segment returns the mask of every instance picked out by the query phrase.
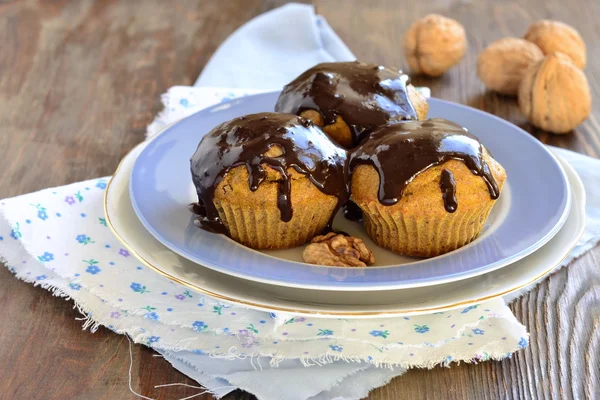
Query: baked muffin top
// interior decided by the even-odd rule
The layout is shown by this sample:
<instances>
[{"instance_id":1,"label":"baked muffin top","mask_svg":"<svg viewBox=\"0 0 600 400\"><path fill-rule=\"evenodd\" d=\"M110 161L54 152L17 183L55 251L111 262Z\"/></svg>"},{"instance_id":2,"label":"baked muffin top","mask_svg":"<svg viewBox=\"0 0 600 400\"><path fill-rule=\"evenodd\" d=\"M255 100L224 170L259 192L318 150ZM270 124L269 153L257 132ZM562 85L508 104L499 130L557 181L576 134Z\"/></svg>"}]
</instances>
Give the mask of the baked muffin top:
<instances>
[{"instance_id":1,"label":"baked muffin top","mask_svg":"<svg viewBox=\"0 0 600 400\"><path fill-rule=\"evenodd\" d=\"M248 189L255 192L265 180L274 180L278 182L277 204L283 221L290 221L293 213L290 196L292 175L289 169L306 176L323 193L334 196L338 199L338 207L346 201L348 194L346 167L346 152L331 141L320 128L304 118L292 114L261 113L243 116L221 124L203 137L190 161L193 182L196 188L199 200L192 210L198 214L201 227L212 232L225 233L226 230L213 203L215 189L229 170L238 166L245 166L248 172Z\"/></svg>"},{"instance_id":2,"label":"baked muffin top","mask_svg":"<svg viewBox=\"0 0 600 400\"><path fill-rule=\"evenodd\" d=\"M440 118L436 118L423 121L409 121L385 125L371 132L349 157L349 168L350 174L360 164L372 165L378 173L380 180L378 195L379 202L384 205L394 205L400 200L406 187L415 176L433 166L442 164L450 160L461 160L473 174L479 176L486 182L491 199L497 199L500 191L484 155L486 151L478 139L462 127L450 121ZM454 180L450 171L443 170L440 179L440 185L446 210L452 213L456 208Z\"/></svg>"},{"instance_id":3,"label":"baked muffin top","mask_svg":"<svg viewBox=\"0 0 600 400\"><path fill-rule=\"evenodd\" d=\"M288 113L299 114L307 110L314 110L319 112L325 120L325 125L334 124L339 115L352 131L356 144L364 133L392 121L418 119L418 114L408 94L409 77L400 71L373 64L354 62L323 63L310 68L284 87L275 107L275 111Z\"/></svg>"}]
</instances>

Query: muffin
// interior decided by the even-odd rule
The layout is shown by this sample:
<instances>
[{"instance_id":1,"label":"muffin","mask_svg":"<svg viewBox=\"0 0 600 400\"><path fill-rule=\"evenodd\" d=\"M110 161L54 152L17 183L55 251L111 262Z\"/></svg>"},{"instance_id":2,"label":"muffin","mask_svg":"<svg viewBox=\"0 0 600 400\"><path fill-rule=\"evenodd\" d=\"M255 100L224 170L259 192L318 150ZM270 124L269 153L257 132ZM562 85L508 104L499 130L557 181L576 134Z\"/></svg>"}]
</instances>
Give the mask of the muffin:
<instances>
[{"instance_id":1,"label":"muffin","mask_svg":"<svg viewBox=\"0 0 600 400\"><path fill-rule=\"evenodd\" d=\"M395 121L425 119L428 108L426 100L410 83L408 76L399 71L381 66L354 61L355 62L339 62L319 64L309 69L285 86L275 106L275 111L300 115L310 119L323 129L334 141L346 148L353 148L364 135L377 127Z\"/></svg>"},{"instance_id":2,"label":"muffin","mask_svg":"<svg viewBox=\"0 0 600 400\"><path fill-rule=\"evenodd\" d=\"M362 210L365 227L368 234L378 245L404 255L419 257L433 257L456 249L474 240L480 233L506 179L506 173L500 164L493 159L477 138L467 132L465 128L446 120L437 118L424 121L412 121L387 125L374 130L349 157L349 170L351 174L350 197Z\"/></svg>"},{"instance_id":3,"label":"muffin","mask_svg":"<svg viewBox=\"0 0 600 400\"><path fill-rule=\"evenodd\" d=\"M313 123L301 117L290 114L260 113L237 118L216 127L202 139L190 161L192 177L198 196L198 203L192 206L192 211L198 214L197 225L212 232L226 234L239 243L255 249L273 249L293 247L304 243L327 228L340 206L347 198L346 152L330 141L325 133Z\"/></svg>"}]
</instances>

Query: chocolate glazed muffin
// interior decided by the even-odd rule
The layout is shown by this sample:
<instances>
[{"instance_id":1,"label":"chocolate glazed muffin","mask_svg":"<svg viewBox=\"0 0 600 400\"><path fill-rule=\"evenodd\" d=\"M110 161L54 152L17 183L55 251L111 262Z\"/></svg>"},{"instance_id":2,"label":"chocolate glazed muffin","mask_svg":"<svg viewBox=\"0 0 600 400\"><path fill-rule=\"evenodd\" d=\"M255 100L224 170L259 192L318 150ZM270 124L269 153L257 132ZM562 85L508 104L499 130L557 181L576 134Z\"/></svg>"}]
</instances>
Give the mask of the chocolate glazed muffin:
<instances>
[{"instance_id":1,"label":"chocolate glazed muffin","mask_svg":"<svg viewBox=\"0 0 600 400\"><path fill-rule=\"evenodd\" d=\"M379 245L404 255L420 257L432 257L454 250L470 242L478 236L505 182L506 174L502 166L493 159L477 138L455 123L439 118L422 121L413 121L387 125L373 131L349 157L349 165L351 176L351 199L363 210L365 227L370 237Z\"/></svg>"},{"instance_id":2,"label":"chocolate glazed muffin","mask_svg":"<svg viewBox=\"0 0 600 400\"><path fill-rule=\"evenodd\" d=\"M332 142L314 123L293 114L261 113L237 118L216 127L203 138L191 160L191 171L199 202L192 206L192 211L198 214L197 225L212 232L226 234L240 243L256 249L272 249L293 247L303 244L326 229L339 208L347 199L346 152Z\"/></svg>"},{"instance_id":3,"label":"chocolate glazed muffin","mask_svg":"<svg viewBox=\"0 0 600 400\"><path fill-rule=\"evenodd\" d=\"M428 107L426 100L410 83L408 76L399 71L372 64L354 62L321 63L303 73L293 81L286 85L275 106L275 111L300 115L310 119L323 129L334 141L346 148L351 148L358 144L362 136L375 128L393 121L426 119Z\"/></svg>"}]
</instances>

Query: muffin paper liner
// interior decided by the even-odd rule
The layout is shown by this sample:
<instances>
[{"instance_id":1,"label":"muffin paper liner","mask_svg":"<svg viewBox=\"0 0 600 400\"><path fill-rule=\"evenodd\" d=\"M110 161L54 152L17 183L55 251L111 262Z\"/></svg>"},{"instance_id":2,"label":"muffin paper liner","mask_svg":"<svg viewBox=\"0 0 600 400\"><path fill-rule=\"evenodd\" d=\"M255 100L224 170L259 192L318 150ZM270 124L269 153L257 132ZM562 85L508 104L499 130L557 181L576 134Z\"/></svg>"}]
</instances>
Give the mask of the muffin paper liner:
<instances>
[{"instance_id":1,"label":"muffin paper liner","mask_svg":"<svg viewBox=\"0 0 600 400\"><path fill-rule=\"evenodd\" d=\"M437 215L429 217L424 214L414 215L404 214L399 211L393 211L388 207L374 202L359 205L364 213L365 228L369 236L380 246L404 255L419 257L431 257L443 254L461 247L475 239L480 233L495 202L490 202L485 206L478 209L465 212L458 210L454 213L445 213L441 218Z\"/></svg>"}]
</instances>

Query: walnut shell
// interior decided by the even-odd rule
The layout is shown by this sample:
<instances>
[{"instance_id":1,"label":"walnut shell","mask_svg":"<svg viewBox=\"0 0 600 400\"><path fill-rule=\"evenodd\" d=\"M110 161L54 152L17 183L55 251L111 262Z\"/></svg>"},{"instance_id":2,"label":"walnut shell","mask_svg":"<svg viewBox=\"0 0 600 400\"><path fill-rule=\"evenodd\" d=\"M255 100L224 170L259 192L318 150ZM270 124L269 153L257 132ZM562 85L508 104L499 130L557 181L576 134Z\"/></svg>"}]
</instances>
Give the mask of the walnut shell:
<instances>
[{"instance_id":1,"label":"walnut shell","mask_svg":"<svg viewBox=\"0 0 600 400\"><path fill-rule=\"evenodd\" d=\"M530 66L544 57L543 53L534 43L518 38L507 37L496 41L491 44L478 56L477 65L477 74L486 87L490 89L506 95L517 95L520 83L525 72Z\"/></svg>"},{"instance_id":2,"label":"walnut shell","mask_svg":"<svg viewBox=\"0 0 600 400\"><path fill-rule=\"evenodd\" d=\"M586 76L580 69L575 66L569 57L559 52L555 52L547 55L544 59L531 66L526 72L519 87L519 107L530 122L537 127L557 134L569 132L587 118L591 111L591 99L590 90Z\"/></svg>"},{"instance_id":3,"label":"walnut shell","mask_svg":"<svg viewBox=\"0 0 600 400\"><path fill-rule=\"evenodd\" d=\"M586 67L586 47L584 42L579 33L572 27L562 22L550 20L540 20L530 26L524 36L525 39L534 43L541 49L544 54L548 54L554 52L561 52L569 56L575 65L582 69Z\"/></svg>"},{"instance_id":4,"label":"walnut shell","mask_svg":"<svg viewBox=\"0 0 600 400\"><path fill-rule=\"evenodd\" d=\"M429 14L411 25L404 36L403 43L405 56L412 71L418 74L424 74L435 77L441 75L451 67L458 63L463 57L467 48L466 34L463 26L455 20L435 14Z\"/></svg>"},{"instance_id":5,"label":"walnut shell","mask_svg":"<svg viewBox=\"0 0 600 400\"><path fill-rule=\"evenodd\" d=\"M345 235L334 232L329 232L328 234L314 237L309 245L303 251L303 260L308 263L329 266L364 267L371 265L375 262L375 257L360 238Z\"/></svg>"}]
</instances>

